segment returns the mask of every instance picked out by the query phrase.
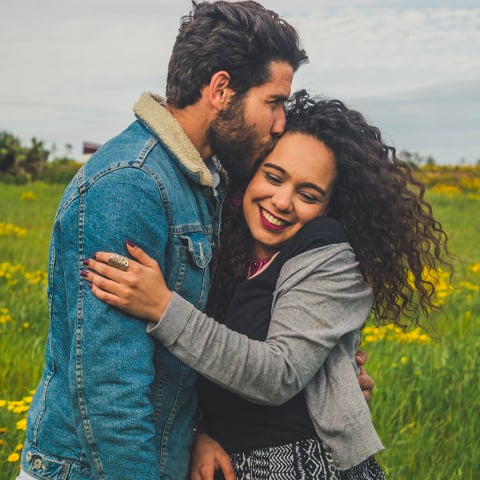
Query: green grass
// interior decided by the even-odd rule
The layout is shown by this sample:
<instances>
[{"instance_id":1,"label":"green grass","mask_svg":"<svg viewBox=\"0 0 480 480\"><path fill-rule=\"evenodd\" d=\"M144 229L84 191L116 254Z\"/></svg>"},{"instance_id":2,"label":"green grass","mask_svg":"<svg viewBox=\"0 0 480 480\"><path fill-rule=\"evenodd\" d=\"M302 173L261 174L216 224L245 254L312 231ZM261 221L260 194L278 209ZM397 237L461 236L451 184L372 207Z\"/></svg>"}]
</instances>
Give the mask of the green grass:
<instances>
[{"instance_id":1,"label":"green grass","mask_svg":"<svg viewBox=\"0 0 480 480\"><path fill-rule=\"evenodd\" d=\"M478 367L480 363L480 245L479 239L480 223L478 216L480 205L479 200L469 200L465 194L451 196L431 194L429 199L434 207L435 214L448 232L451 252L458 256L454 281L456 287L445 299L443 313L435 316L442 328L442 336L426 345L386 341L370 342L363 347L369 352L367 370L376 382L371 408L374 421L386 448L378 457L391 479L418 479L427 480L450 479L480 479L480 453L478 436L480 432L480 376ZM479 269L478 273L471 269L475 266Z\"/></svg>"},{"instance_id":2,"label":"green grass","mask_svg":"<svg viewBox=\"0 0 480 480\"><path fill-rule=\"evenodd\" d=\"M24 431L17 429L17 423L24 418L29 401L28 397L36 386L43 370L43 355L48 326L48 312L46 292L46 275L48 263L48 248L51 228L57 205L65 186L55 185L35 184L20 186L0 184L0 473L0 478L13 479L18 471L18 461L8 461L8 459L15 460L24 438Z\"/></svg>"},{"instance_id":3,"label":"green grass","mask_svg":"<svg viewBox=\"0 0 480 480\"><path fill-rule=\"evenodd\" d=\"M444 312L436 317L443 326L443 333L438 340L427 343L406 343L399 340L379 340L363 345L369 356L367 370L376 383L371 406L373 418L386 449L377 457L391 479L407 480L480 479L480 379L479 375L480 353L480 236L478 214L480 203L464 194L451 196L431 194L430 198L436 215L449 233L451 250L459 256L455 281L457 289L449 291L444 300ZM0 478L13 479L18 470L16 458L24 438L24 432L16 426L24 417L29 401L28 396L37 383L42 371L44 346L48 325L48 317L45 280L50 232L55 212L63 187L38 184L18 186L0 184L0 223L13 225L25 230L24 236L0 234Z\"/></svg>"}]
</instances>

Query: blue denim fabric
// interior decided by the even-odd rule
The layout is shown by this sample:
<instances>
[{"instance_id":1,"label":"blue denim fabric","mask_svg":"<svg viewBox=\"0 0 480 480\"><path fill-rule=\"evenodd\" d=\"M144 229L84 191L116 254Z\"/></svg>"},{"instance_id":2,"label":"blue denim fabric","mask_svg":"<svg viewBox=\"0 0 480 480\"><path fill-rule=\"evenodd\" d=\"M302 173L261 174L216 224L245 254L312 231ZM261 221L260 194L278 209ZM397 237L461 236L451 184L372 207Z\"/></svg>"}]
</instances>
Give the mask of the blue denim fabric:
<instances>
[{"instance_id":1,"label":"blue denim fabric","mask_svg":"<svg viewBox=\"0 0 480 480\"><path fill-rule=\"evenodd\" d=\"M170 287L201 309L205 307L210 280L209 264L212 257L212 245L218 242L219 218L223 192L198 183L198 175L188 170L141 121L137 120L118 136L103 146L84 166L66 189L56 215L50 246L48 295L50 310L50 327L47 341L45 370L28 414L26 443L22 455L22 469L34 478L81 480L92 479L133 480L186 479L196 410L195 374L146 333L145 323L122 313L97 300L80 276L84 260L100 250L113 251L126 255L125 240L131 239L157 259Z\"/></svg>"}]
</instances>

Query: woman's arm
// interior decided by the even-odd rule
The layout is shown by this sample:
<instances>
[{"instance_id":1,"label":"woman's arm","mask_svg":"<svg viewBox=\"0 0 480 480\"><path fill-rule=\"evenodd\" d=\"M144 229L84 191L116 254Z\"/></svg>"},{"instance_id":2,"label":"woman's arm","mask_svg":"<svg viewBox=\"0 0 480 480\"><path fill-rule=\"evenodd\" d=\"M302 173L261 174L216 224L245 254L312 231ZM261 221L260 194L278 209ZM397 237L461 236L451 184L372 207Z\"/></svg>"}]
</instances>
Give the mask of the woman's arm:
<instances>
[{"instance_id":1,"label":"woman's arm","mask_svg":"<svg viewBox=\"0 0 480 480\"><path fill-rule=\"evenodd\" d=\"M364 283L352 255L338 245L325 247L296 257L284 265L274 297L270 327L267 339L263 342L251 340L246 336L232 331L195 309L175 293L160 322L155 325L149 325L149 333L153 334L176 356L210 380L252 401L273 405L282 404L303 389L319 369L328 354L342 336L357 330L362 326L369 312L371 303L370 290Z\"/></svg>"},{"instance_id":2,"label":"woman's arm","mask_svg":"<svg viewBox=\"0 0 480 480\"><path fill-rule=\"evenodd\" d=\"M246 336L230 330L198 310L175 293L164 295L166 287L162 279L158 279L158 264L137 247L129 247L130 253L140 260L142 264L131 261L127 273L92 261L91 266L103 276L90 274L85 278L92 283L92 290L99 298L132 314L158 323L148 325L149 332L161 341L175 356L210 380L254 402L275 405L283 403L303 389L320 367L331 349L343 335L358 330L363 324L370 310L371 294L360 273L352 251L347 244L336 244L309 251L286 262L282 269L275 292L269 334L265 342L251 340ZM105 262L110 254L97 254L97 259ZM111 280L105 279L106 274Z\"/></svg>"}]
</instances>

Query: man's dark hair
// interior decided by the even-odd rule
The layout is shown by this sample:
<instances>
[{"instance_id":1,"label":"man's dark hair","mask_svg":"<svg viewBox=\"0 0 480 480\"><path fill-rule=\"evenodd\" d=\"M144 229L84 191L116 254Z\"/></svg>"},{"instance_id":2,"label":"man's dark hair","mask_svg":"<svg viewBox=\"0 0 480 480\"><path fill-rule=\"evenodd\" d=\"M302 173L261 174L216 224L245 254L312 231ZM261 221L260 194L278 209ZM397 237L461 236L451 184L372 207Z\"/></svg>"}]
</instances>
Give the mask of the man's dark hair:
<instances>
[{"instance_id":1,"label":"man's dark hair","mask_svg":"<svg viewBox=\"0 0 480 480\"><path fill-rule=\"evenodd\" d=\"M183 17L181 25L172 53L169 64L166 92L168 104L178 108L183 108L196 102L201 97L201 89L210 82L212 75L219 71L224 70L230 74L231 80L229 86L238 94L242 94L252 87L260 85L269 80L269 67L271 61L282 61L291 65L295 72L301 64L308 62L308 58L304 50L300 48L298 35L295 29L274 12L266 9L256 1L245 1L237 2L218 1L214 2L193 3L193 11L188 15Z\"/></svg>"}]
</instances>

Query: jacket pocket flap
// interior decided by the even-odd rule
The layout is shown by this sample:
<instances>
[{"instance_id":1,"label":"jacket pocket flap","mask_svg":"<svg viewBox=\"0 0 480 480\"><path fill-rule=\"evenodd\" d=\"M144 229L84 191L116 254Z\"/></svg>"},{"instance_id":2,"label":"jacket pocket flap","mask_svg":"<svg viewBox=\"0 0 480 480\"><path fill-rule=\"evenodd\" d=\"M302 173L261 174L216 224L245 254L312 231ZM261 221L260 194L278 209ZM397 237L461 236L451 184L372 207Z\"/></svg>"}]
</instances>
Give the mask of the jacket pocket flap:
<instances>
[{"instance_id":1,"label":"jacket pocket flap","mask_svg":"<svg viewBox=\"0 0 480 480\"><path fill-rule=\"evenodd\" d=\"M205 234L201 233L193 233L186 235L181 235L182 242L188 247L188 250L196 266L203 268L207 267L211 260L212 256L212 250L210 240Z\"/></svg>"}]
</instances>

